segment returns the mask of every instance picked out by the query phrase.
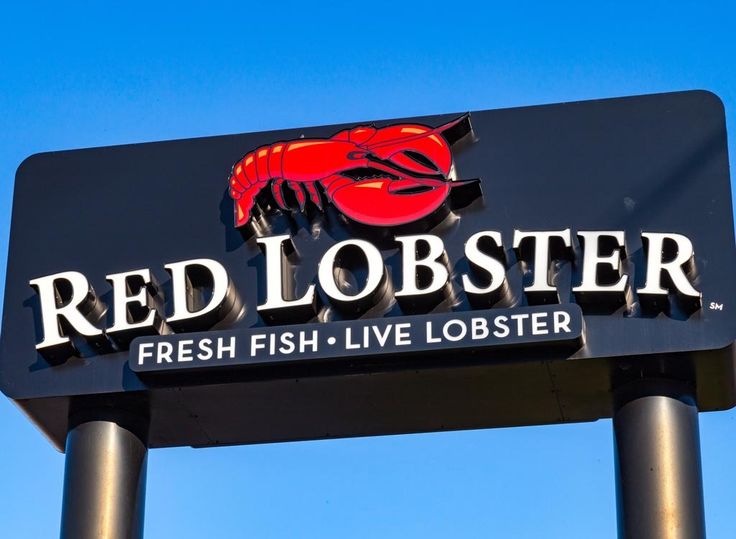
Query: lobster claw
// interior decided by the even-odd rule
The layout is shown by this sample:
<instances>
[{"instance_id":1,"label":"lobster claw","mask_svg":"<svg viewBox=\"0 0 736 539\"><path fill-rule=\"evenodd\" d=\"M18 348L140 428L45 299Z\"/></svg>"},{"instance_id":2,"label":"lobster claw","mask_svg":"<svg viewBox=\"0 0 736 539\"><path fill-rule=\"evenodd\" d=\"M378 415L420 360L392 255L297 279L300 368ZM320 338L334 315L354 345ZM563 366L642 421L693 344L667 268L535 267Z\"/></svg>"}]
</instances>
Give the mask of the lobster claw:
<instances>
[{"instance_id":1,"label":"lobster claw","mask_svg":"<svg viewBox=\"0 0 736 539\"><path fill-rule=\"evenodd\" d=\"M348 136L368 152L368 159L373 167L388 173L385 177L381 176L354 181L339 180L337 175L323 182L333 186L330 192L333 203L340 211L355 221L374 226L396 226L423 219L438 210L446 201L452 188L469 183L451 181L453 162L450 144L444 134L469 119L464 115L437 128L416 124L403 124L384 127L371 132L362 127L351 131Z\"/></svg>"},{"instance_id":2,"label":"lobster claw","mask_svg":"<svg viewBox=\"0 0 736 539\"><path fill-rule=\"evenodd\" d=\"M410 173L427 176L441 176L447 180L450 173L453 161L450 146L442 134L464 120L465 115L457 119L436 128L415 124L404 124L385 127L377 130L364 145L374 156Z\"/></svg>"},{"instance_id":3,"label":"lobster claw","mask_svg":"<svg viewBox=\"0 0 736 539\"><path fill-rule=\"evenodd\" d=\"M395 226L415 221L433 213L445 202L452 186L451 182L440 180L405 178L400 179L382 178L373 178L360 181L348 181L332 193L332 201L343 214L360 223L375 226Z\"/></svg>"}]
</instances>

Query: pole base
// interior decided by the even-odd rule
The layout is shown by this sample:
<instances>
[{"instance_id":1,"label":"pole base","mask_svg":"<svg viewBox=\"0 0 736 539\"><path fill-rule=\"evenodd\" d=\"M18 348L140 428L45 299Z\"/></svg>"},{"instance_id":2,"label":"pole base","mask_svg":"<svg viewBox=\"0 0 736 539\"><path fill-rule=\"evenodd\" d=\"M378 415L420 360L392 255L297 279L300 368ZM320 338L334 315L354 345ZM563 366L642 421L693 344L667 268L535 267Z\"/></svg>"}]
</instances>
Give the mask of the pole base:
<instances>
[{"instance_id":1,"label":"pole base","mask_svg":"<svg viewBox=\"0 0 736 539\"><path fill-rule=\"evenodd\" d=\"M125 426L127 422L110 419L91 419L87 417L71 429L67 436L65 474L60 535L62 539L123 539L143 537L147 452L147 448L143 438Z\"/></svg>"},{"instance_id":2,"label":"pole base","mask_svg":"<svg viewBox=\"0 0 736 539\"><path fill-rule=\"evenodd\" d=\"M616 459L618 522L618 534L621 539L705 539L705 524L698 419L698 412L690 386L681 382L666 380L646 380L627 384L616 390L617 404L613 419Z\"/></svg>"}]
</instances>

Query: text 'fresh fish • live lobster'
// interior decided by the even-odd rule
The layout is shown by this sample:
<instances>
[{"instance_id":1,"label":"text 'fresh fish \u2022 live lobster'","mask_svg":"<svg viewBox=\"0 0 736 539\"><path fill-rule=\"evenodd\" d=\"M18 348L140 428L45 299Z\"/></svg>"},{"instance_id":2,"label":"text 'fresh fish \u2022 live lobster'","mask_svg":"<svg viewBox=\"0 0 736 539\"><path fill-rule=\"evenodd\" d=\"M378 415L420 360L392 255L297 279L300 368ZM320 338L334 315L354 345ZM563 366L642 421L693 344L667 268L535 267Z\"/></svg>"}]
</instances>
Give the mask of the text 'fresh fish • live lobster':
<instances>
[{"instance_id":1,"label":"text 'fresh fish \u2022 live lobster'","mask_svg":"<svg viewBox=\"0 0 736 539\"><path fill-rule=\"evenodd\" d=\"M413 222L433 213L444 203L453 187L467 183L455 180L451 145L472 130L468 114L435 128L419 124L398 124L380 128L365 124L341 131L329 138L304 138L279 142L253 150L233 166L229 180L229 192L235 203L235 227L241 227L249 222L257 195L270 182L274 201L283 210L289 210L283 191L284 183L292 190L302 211L308 199L322 211L322 199L316 183L323 188L328 201L334 204L340 212L354 221L373 226L392 226Z\"/></svg>"}]
</instances>

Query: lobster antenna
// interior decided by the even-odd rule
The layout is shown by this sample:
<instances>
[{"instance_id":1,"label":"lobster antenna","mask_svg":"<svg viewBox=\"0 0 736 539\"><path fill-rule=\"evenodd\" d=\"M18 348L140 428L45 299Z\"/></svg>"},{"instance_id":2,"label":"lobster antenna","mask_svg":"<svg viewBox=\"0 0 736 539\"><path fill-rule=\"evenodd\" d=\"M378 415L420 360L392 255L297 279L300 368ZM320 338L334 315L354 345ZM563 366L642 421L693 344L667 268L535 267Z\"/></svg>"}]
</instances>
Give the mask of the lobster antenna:
<instances>
[{"instance_id":1,"label":"lobster antenna","mask_svg":"<svg viewBox=\"0 0 736 539\"><path fill-rule=\"evenodd\" d=\"M472 132L472 126L470 122L470 113L465 113L459 117L434 129L433 132L440 134L445 138L450 145L452 145Z\"/></svg>"}]
</instances>

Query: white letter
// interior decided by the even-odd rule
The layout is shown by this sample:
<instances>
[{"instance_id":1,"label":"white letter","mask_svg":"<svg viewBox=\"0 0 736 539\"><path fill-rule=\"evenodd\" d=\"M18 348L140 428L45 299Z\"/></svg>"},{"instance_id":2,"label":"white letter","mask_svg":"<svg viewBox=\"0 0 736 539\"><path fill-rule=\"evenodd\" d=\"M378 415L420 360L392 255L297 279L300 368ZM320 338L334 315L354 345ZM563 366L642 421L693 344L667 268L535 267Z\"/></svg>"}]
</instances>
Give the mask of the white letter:
<instances>
[{"instance_id":1,"label":"white letter","mask_svg":"<svg viewBox=\"0 0 736 539\"><path fill-rule=\"evenodd\" d=\"M529 314L525 313L523 314L515 314L510 316L511 319L516 320L517 324L517 336L524 336L523 321L528 318L529 318Z\"/></svg>"},{"instance_id":2,"label":"white letter","mask_svg":"<svg viewBox=\"0 0 736 539\"><path fill-rule=\"evenodd\" d=\"M500 232L492 231L481 231L471 236L466 243L465 248L465 254L469 262L489 273L491 278L490 283L487 287L481 288L473 284L467 275L462 275L462 280L463 286L466 292L472 294L487 294L498 290L503 284L505 280L505 267L499 260L480 251L478 244L481 238L487 237L493 241L497 247L502 247L502 240Z\"/></svg>"},{"instance_id":3,"label":"white letter","mask_svg":"<svg viewBox=\"0 0 736 539\"><path fill-rule=\"evenodd\" d=\"M682 294L691 298L700 300L701 294L692 285L688 279L682 266L690 261L694 255L692 243L686 236L678 234L652 233L643 232L642 237L648 240L647 255L647 269L645 287L637 290L638 294L666 295L668 291L661 286L662 271L667 271L676 289ZM664 242L668 238L676 243L677 252L674 259L669 262L663 262L664 248Z\"/></svg>"},{"instance_id":4,"label":"white letter","mask_svg":"<svg viewBox=\"0 0 736 539\"><path fill-rule=\"evenodd\" d=\"M385 329L383 334L377 326L371 326L372 331L376 337L379 347L384 347L387 342L393 326L392 324L388 324Z\"/></svg>"},{"instance_id":5,"label":"white letter","mask_svg":"<svg viewBox=\"0 0 736 539\"><path fill-rule=\"evenodd\" d=\"M540 320L542 319L546 319L548 313L544 312L538 313L532 313L532 335L545 335L549 333L546 320Z\"/></svg>"},{"instance_id":6,"label":"white letter","mask_svg":"<svg viewBox=\"0 0 736 539\"><path fill-rule=\"evenodd\" d=\"M107 330L107 334L123 331L144 328L153 326L157 313L151 309L143 320L136 322L128 322L128 304L136 304L148 309L147 289L145 285L151 282L150 270L145 268L138 270L108 275L105 278L112 283L113 291L114 325ZM130 288L129 283L129 278L139 278L142 282L137 294L129 295Z\"/></svg>"},{"instance_id":7,"label":"white letter","mask_svg":"<svg viewBox=\"0 0 736 539\"><path fill-rule=\"evenodd\" d=\"M283 354L291 354L295 349L295 345L293 341L294 335L292 332L285 332L280 335L280 341L282 345L279 348L279 352Z\"/></svg>"},{"instance_id":8,"label":"white letter","mask_svg":"<svg viewBox=\"0 0 736 539\"><path fill-rule=\"evenodd\" d=\"M384 266L382 257L377 248L367 241L351 239L340 242L329 248L320 261L318 272L319 283L326 294L331 298L340 302L350 302L365 298L374 292L381 282L384 274ZM366 283L362 290L352 295L345 294L336 283L334 273L335 263L341 250L349 245L361 250L366 258L368 271Z\"/></svg>"},{"instance_id":9,"label":"white letter","mask_svg":"<svg viewBox=\"0 0 736 539\"><path fill-rule=\"evenodd\" d=\"M157 359L157 364L160 364L164 361L168 363L172 363L173 361L171 357L173 350L173 345L168 342L158 342Z\"/></svg>"},{"instance_id":10,"label":"white letter","mask_svg":"<svg viewBox=\"0 0 736 539\"><path fill-rule=\"evenodd\" d=\"M259 341L265 339L266 335L262 334L251 335L251 350L250 355L251 357L255 356L257 351L265 348L265 344Z\"/></svg>"},{"instance_id":11,"label":"white letter","mask_svg":"<svg viewBox=\"0 0 736 539\"><path fill-rule=\"evenodd\" d=\"M411 344L410 334L408 331L411 326L411 323L400 323L395 326L396 331L395 336L396 339L394 343L398 346Z\"/></svg>"},{"instance_id":12,"label":"white letter","mask_svg":"<svg viewBox=\"0 0 736 539\"><path fill-rule=\"evenodd\" d=\"M351 339L352 335L352 331L350 327L346 327L346 343L345 348L348 349L359 349L361 344L357 343L353 343Z\"/></svg>"},{"instance_id":13,"label":"white letter","mask_svg":"<svg viewBox=\"0 0 736 539\"><path fill-rule=\"evenodd\" d=\"M213 355L213 351L211 347L212 341L208 338L204 338L199 343L199 347L201 351L197 356L198 359L205 361L211 359Z\"/></svg>"},{"instance_id":14,"label":"white letter","mask_svg":"<svg viewBox=\"0 0 736 539\"><path fill-rule=\"evenodd\" d=\"M222 359L223 355L227 352L232 360L235 358L235 347L236 341L235 337L230 337L230 342L229 346L224 346L224 338L220 337L217 341L217 359Z\"/></svg>"},{"instance_id":15,"label":"white letter","mask_svg":"<svg viewBox=\"0 0 736 539\"><path fill-rule=\"evenodd\" d=\"M178 353L177 362L189 362L193 360L192 349L190 348L194 341L192 340L181 340L178 344Z\"/></svg>"},{"instance_id":16,"label":"white letter","mask_svg":"<svg viewBox=\"0 0 736 539\"><path fill-rule=\"evenodd\" d=\"M287 308L298 306L311 305L314 301L314 284L310 284L306 292L301 298L291 299L286 299L287 291L283 289L289 281L293 282L294 271L284 271L284 261L283 242L292 240L289 235L256 238L256 242L264 246L266 261L266 302L256 307L258 311L265 310Z\"/></svg>"},{"instance_id":17,"label":"white letter","mask_svg":"<svg viewBox=\"0 0 736 539\"><path fill-rule=\"evenodd\" d=\"M427 339L427 343L437 343L441 342L441 339L437 337L433 337L432 334L432 322L427 320L426 325Z\"/></svg>"},{"instance_id":18,"label":"white letter","mask_svg":"<svg viewBox=\"0 0 736 539\"><path fill-rule=\"evenodd\" d=\"M307 346L311 347L313 352L318 352L318 334L317 330L312 330L312 340L305 339L305 332L300 332L299 352L304 353Z\"/></svg>"},{"instance_id":19,"label":"white letter","mask_svg":"<svg viewBox=\"0 0 736 539\"><path fill-rule=\"evenodd\" d=\"M461 340L464 338L467 332L467 328L464 322L456 319L452 319L447 322L443 327L443 334L446 340L454 342ZM457 326L461 329L457 335L453 335L450 333L450 329L453 325Z\"/></svg>"},{"instance_id":20,"label":"white letter","mask_svg":"<svg viewBox=\"0 0 736 539\"><path fill-rule=\"evenodd\" d=\"M570 333L571 331L569 327L570 317L568 313L563 311L554 311L554 333L558 333L562 330L567 333Z\"/></svg>"},{"instance_id":21,"label":"white letter","mask_svg":"<svg viewBox=\"0 0 736 539\"><path fill-rule=\"evenodd\" d=\"M495 337L502 338L506 337L510 334L510 329L506 323L508 319L506 316L500 315L494 319L494 325L501 331L495 330L493 333Z\"/></svg>"},{"instance_id":22,"label":"white letter","mask_svg":"<svg viewBox=\"0 0 736 539\"><path fill-rule=\"evenodd\" d=\"M613 238L619 247L624 247L624 231L579 231L578 236L582 238L584 245L582 279L580 285L573 288L573 292L589 293L594 292L625 292L628 276L623 274L616 283L611 285L599 285L597 278L598 265L606 264L620 273L621 267L621 249L617 248L608 256L599 256L600 237Z\"/></svg>"},{"instance_id":23,"label":"white letter","mask_svg":"<svg viewBox=\"0 0 736 539\"><path fill-rule=\"evenodd\" d=\"M449 278L449 273L445 263L439 261L445 254L443 241L438 237L431 234L396 237L396 241L402 244L402 289L396 292L395 296L400 297L427 294L439 291L445 287ZM423 267L429 269L432 277L429 284L425 287L420 289L417 283L418 267ZM417 260L418 249L417 245L420 241L428 243L429 251L426 257Z\"/></svg>"},{"instance_id":24,"label":"white letter","mask_svg":"<svg viewBox=\"0 0 736 539\"><path fill-rule=\"evenodd\" d=\"M489 334L488 324L486 319L474 317L471 321L472 337L474 340L487 338Z\"/></svg>"},{"instance_id":25,"label":"white letter","mask_svg":"<svg viewBox=\"0 0 736 539\"><path fill-rule=\"evenodd\" d=\"M139 355L138 364L143 365L145 359L148 358L153 357L153 353L145 350L148 347L153 348L155 343L142 343L139 348Z\"/></svg>"},{"instance_id":26,"label":"white letter","mask_svg":"<svg viewBox=\"0 0 736 539\"><path fill-rule=\"evenodd\" d=\"M225 300L230 289L229 278L225 269L219 262L209 259L195 259L169 264L164 266L170 273L172 277L172 287L174 310L173 314L167 319L169 323L195 319L214 312ZM205 280L202 270L210 274L213 284L212 295L208 304L192 312L187 298L191 296L192 289Z\"/></svg>"},{"instance_id":27,"label":"white letter","mask_svg":"<svg viewBox=\"0 0 736 539\"><path fill-rule=\"evenodd\" d=\"M525 292L556 292L556 288L549 283L550 265L550 243L552 238L561 238L566 248L571 247L571 239L570 229L544 232L540 231L530 232L525 232L514 229L513 244L513 249L519 249L524 238L534 238L534 256L533 281L531 285L524 288Z\"/></svg>"},{"instance_id":28,"label":"white letter","mask_svg":"<svg viewBox=\"0 0 736 539\"><path fill-rule=\"evenodd\" d=\"M36 350L69 342L69 338L61 334L60 318L63 317L72 327L79 334L90 337L102 335L102 331L91 324L81 312L80 307L87 312L91 311L97 303L97 299L92 288L83 274L75 271L69 271L38 278L30 281L30 285L36 287L39 296L44 337L41 343L36 344ZM63 306L57 306L57 286L63 280L71 286L71 292L70 297ZM61 298L62 302L67 298Z\"/></svg>"}]
</instances>

